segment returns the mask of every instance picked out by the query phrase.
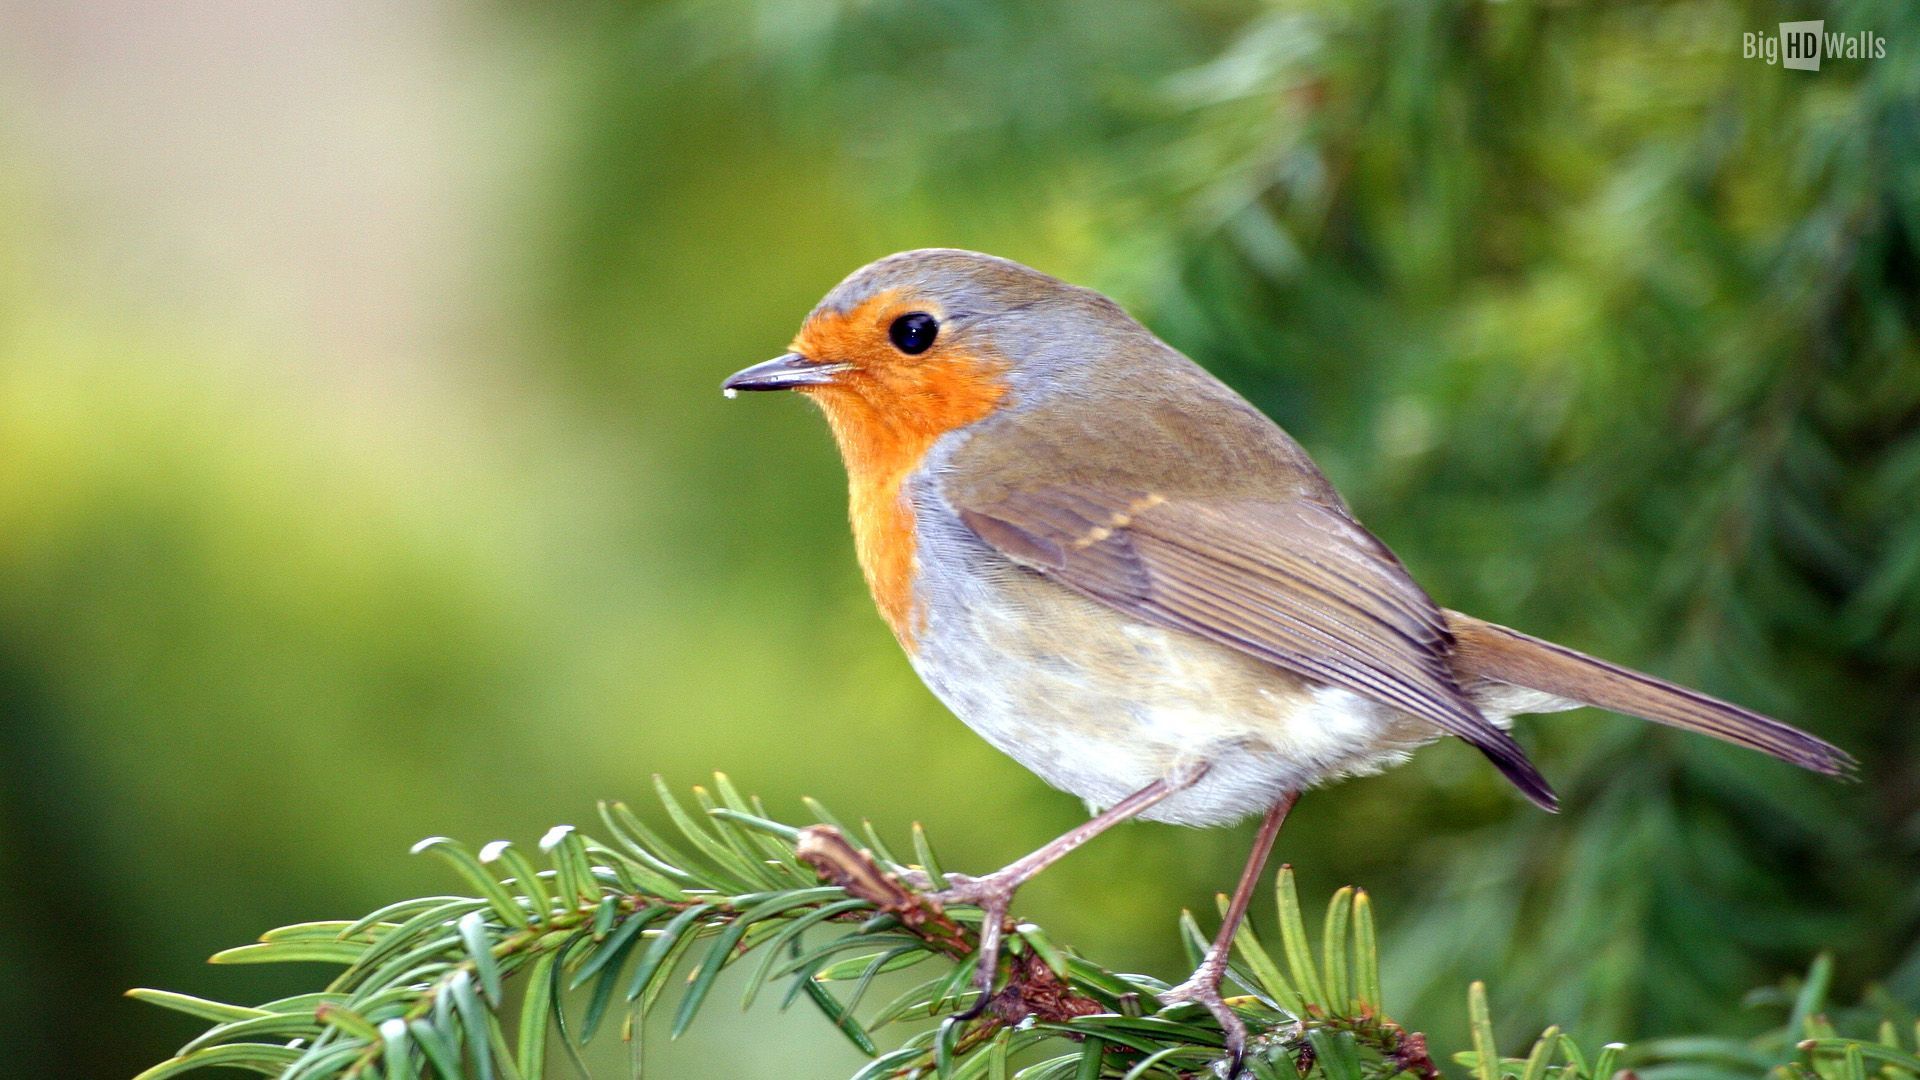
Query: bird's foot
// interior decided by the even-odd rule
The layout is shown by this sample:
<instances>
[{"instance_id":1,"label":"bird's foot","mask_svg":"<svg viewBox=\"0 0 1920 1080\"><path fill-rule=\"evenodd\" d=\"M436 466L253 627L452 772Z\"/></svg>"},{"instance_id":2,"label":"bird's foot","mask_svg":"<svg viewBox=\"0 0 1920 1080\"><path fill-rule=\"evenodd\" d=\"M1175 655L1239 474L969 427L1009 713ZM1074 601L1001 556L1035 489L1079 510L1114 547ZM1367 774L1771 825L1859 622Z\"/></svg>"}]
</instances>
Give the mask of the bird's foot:
<instances>
[{"instance_id":1,"label":"bird's foot","mask_svg":"<svg viewBox=\"0 0 1920 1080\"><path fill-rule=\"evenodd\" d=\"M930 894L930 898L943 906L968 905L980 908L982 915L974 984L977 994L971 1006L957 1017L962 1020L972 1019L984 1012L992 996L998 970L1001 946L1012 898L1024 878L1003 871L977 878L958 874L947 875L947 888Z\"/></svg>"},{"instance_id":2,"label":"bird's foot","mask_svg":"<svg viewBox=\"0 0 1920 1080\"><path fill-rule=\"evenodd\" d=\"M963 904L983 907L997 899L1010 899L1019 882L1013 881L999 873L978 877L955 873L946 874L944 887L930 895L943 904ZM925 874L918 874L923 880Z\"/></svg>"},{"instance_id":3,"label":"bird's foot","mask_svg":"<svg viewBox=\"0 0 1920 1080\"><path fill-rule=\"evenodd\" d=\"M897 870L896 875L905 884L915 891L931 894L942 886L945 882L935 882L931 875L926 871L917 867L910 867Z\"/></svg>"},{"instance_id":4,"label":"bird's foot","mask_svg":"<svg viewBox=\"0 0 1920 1080\"><path fill-rule=\"evenodd\" d=\"M1219 990L1224 974L1224 963L1216 964L1210 955L1189 979L1161 994L1159 999L1165 1005L1190 1002L1204 1006L1222 1027L1225 1038L1227 1080L1237 1077L1246 1063L1247 1030L1244 1022L1225 1002Z\"/></svg>"}]
</instances>

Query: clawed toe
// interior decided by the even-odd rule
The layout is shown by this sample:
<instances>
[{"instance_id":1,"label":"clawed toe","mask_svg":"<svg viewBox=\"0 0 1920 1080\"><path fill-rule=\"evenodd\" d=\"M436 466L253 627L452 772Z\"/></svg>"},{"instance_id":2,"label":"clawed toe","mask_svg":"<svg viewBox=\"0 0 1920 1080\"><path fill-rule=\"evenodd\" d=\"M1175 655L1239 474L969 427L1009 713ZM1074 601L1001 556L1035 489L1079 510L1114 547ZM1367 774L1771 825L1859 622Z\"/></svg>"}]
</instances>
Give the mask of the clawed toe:
<instances>
[{"instance_id":1,"label":"clawed toe","mask_svg":"<svg viewBox=\"0 0 1920 1080\"><path fill-rule=\"evenodd\" d=\"M898 877L911 888L944 905L959 904L977 905L990 899L1002 892L1011 892L1011 888L996 888L994 876L977 877L956 873L945 874L942 880L937 881L925 870L915 867L898 870Z\"/></svg>"},{"instance_id":2,"label":"clawed toe","mask_svg":"<svg viewBox=\"0 0 1920 1080\"><path fill-rule=\"evenodd\" d=\"M928 872L918 868L906 868L898 870L897 875L903 883L914 890L925 893L931 893L939 886Z\"/></svg>"},{"instance_id":3,"label":"clawed toe","mask_svg":"<svg viewBox=\"0 0 1920 1080\"><path fill-rule=\"evenodd\" d=\"M997 900L1010 900L1014 886L998 881L993 874L978 878L962 874L954 873L946 875L945 886L930 895L944 905L961 904L984 906Z\"/></svg>"},{"instance_id":4,"label":"clawed toe","mask_svg":"<svg viewBox=\"0 0 1920 1080\"><path fill-rule=\"evenodd\" d=\"M1211 1013L1222 1028L1225 1040L1227 1070L1226 1077L1231 1080L1239 1075L1244 1065L1246 1053L1247 1033L1245 1023L1225 1002L1219 990L1220 976L1211 974L1203 967L1194 977L1160 995L1163 1004L1192 1003L1202 1005Z\"/></svg>"},{"instance_id":5,"label":"clawed toe","mask_svg":"<svg viewBox=\"0 0 1920 1080\"><path fill-rule=\"evenodd\" d=\"M986 1008L991 998L997 974L1002 940L1012 898L1019 884L1018 880L997 874L979 878L955 874L948 876L948 887L930 896L942 905L964 904L978 907L982 913L974 986L977 992L974 1003L958 1017L963 1020L979 1016Z\"/></svg>"}]
</instances>

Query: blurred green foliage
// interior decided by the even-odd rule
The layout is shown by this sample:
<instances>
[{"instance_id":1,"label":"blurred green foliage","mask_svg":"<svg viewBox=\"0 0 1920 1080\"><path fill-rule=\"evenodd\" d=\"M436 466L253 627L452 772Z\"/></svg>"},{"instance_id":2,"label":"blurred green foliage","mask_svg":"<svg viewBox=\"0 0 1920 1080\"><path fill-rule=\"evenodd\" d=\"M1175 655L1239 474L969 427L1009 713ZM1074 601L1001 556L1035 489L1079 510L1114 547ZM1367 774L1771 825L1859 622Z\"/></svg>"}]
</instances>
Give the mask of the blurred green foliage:
<instances>
[{"instance_id":1,"label":"blurred green foliage","mask_svg":"<svg viewBox=\"0 0 1920 1080\"><path fill-rule=\"evenodd\" d=\"M529 132L469 242L438 254L477 265L414 366L303 367L303 328L243 291L175 293L120 265L81 260L19 114L0 111L0 969L8 1034L51 1075L122 1076L172 1050L188 1029L117 997L136 982L249 1000L306 988L284 974L200 968L204 956L269 926L362 911L432 884L404 847L425 834L518 837L646 782L724 768L783 813L804 793L881 821L927 820L952 867L995 867L1077 820L1081 810L975 740L919 687L868 605L848 551L839 469L819 423L796 401L721 402L717 378L776 351L838 276L891 249L932 244L984 248L1105 289L1288 426L1440 601L1766 708L1845 746L1865 762L1862 784L1843 788L1728 748L1584 712L1522 724L1567 812L1537 815L1461 747L1433 747L1404 769L1306 798L1280 843L1311 895L1363 881L1389 914L1388 993L1448 1046L1466 1044L1459 987L1485 977L1507 1042L1557 1022L1582 1041L1765 1027L1731 1003L1833 948L1843 987L1882 977L1910 1004L1919 996L1915 746L1920 670L1920 13L1903 0L1687 0L1613 4L1376 0L1148 5L707 0L658 6L475 7L436 29L459 62L510 84L453 167L480 169L499 129ZM1139 825L1103 839L1023 892L1021 908L1094 956L1168 977L1184 962L1161 927L1231 879L1247 836ZM840 1074L855 1058L818 1025L709 1010L681 1046L652 1048L662 1075L790 1075L793 1054ZM1740 35L1806 17L1888 38L1887 57L1791 72L1740 56ZM354 286L339 269L301 267L323 291ZM98 219L109 253L126 221Z\"/></svg>"}]
</instances>

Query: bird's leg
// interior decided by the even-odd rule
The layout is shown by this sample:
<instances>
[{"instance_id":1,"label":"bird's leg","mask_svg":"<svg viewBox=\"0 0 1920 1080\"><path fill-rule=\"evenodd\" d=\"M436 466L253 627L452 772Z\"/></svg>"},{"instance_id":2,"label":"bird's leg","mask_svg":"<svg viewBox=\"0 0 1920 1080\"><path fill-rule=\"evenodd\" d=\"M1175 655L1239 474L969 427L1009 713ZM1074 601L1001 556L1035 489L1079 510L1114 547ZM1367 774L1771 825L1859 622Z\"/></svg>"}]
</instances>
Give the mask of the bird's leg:
<instances>
[{"instance_id":1,"label":"bird's leg","mask_svg":"<svg viewBox=\"0 0 1920 1080\"><path fill-rule=\"evenodd\" d=\"M966 904L978 907L983 913L975 978L976 1000L960 1019L969 1019L983 1012L991 996L1008 912L1013 894L1023 883L1103 831L1138 814L1198 781L1207 771L1202 764L1157 780L1026 856L990 874L978 878L955 874L948 877L948 886L931 897L942 904Z\"/></svg>"},{"instance_id":2,"label":"bird's leg","mask_svg":"<svg viewBox=\"0 0 1920 1080\"><path fill-rule=\"evenodd\" d=\"M1192 1002L1205 1006L1223 1027L1229 1059L1229 1077L1237 1075L1243 1063L1246 1050L1246 1030L1244 1022L1225 1003L1220 992L1237 929L1243 920L1281 825L1298 798L1298 792L1288 792L1263 817L1250 855L1231 899L1221 928L1196 971L1184 982L1160 995L1163 1003Z\"/></svg>"}]
</instances>

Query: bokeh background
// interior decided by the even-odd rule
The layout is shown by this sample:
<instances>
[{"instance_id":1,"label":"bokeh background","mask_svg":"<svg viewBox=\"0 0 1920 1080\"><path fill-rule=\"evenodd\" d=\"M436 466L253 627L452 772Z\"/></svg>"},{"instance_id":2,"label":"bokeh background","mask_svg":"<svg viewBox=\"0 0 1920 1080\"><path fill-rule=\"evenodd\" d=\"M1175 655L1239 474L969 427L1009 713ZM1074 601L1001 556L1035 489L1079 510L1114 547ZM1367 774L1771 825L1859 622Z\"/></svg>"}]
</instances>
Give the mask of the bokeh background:
<instances>
[{"instance_id":1,"label":"bokeh background","mask_svg":"<svg viewBox=\"0 0 1920 1080\"><path fill-rule=\"evenodd\" d=\"M1857 753L1862 782L1839 786L1742 752L1588 711L1527 722L1521 735L1565 796L1557 818L1528 809L1468 749L1437 745L1399 771L1311 795L1279 843L1310 897L1362 882L1382 908L1394 1012L1457 1047L1467 979L1487 978L1507 1039L1558 1021L1588 1040L1771 1026L1742 996L1834 950L1843 986L1920 1002L1920 757L1920 11L1907 0L1678 0L1581 5L1538 0L1188 0L1166 4L713 0L652 4L0 0L0 1042L25 1075L123 1077L171 1052L193 1023L119 998L133 984L239 999L311 988L321 971L206 968L203 957L282 922L353 915L451 882L406 846L427 834L527 840L613 796L644 802L652 772L684 787L716 767L796 820L803 793L896 831L924 820L950 866L990 869L1078 820L1081 810L978 742L919 686L863 595L844 522L843 479L821 422L797 399L721 400L721 376L779 351L812 302L847 271L892 249L935 244L984 248L1106 290L1288 425L1442 602L1691 682L1792 719ZM1232 882L1249 832L1123 828L1040 879L1019 906L1065 941L1120 967L1179 975L1174 915ZM681 1043L649 1048L656 1076L834 1076L854 1055L817 1017L711 1008ZM1888 55L1800 73L1741 56L1742 35L1810 18L1886 38Z\"/></svg>"}]
</instances>

